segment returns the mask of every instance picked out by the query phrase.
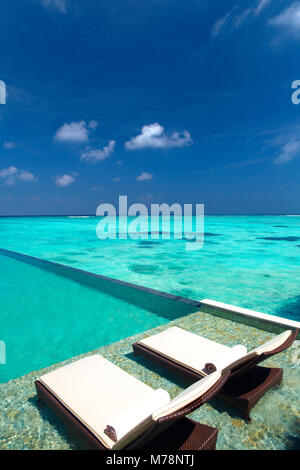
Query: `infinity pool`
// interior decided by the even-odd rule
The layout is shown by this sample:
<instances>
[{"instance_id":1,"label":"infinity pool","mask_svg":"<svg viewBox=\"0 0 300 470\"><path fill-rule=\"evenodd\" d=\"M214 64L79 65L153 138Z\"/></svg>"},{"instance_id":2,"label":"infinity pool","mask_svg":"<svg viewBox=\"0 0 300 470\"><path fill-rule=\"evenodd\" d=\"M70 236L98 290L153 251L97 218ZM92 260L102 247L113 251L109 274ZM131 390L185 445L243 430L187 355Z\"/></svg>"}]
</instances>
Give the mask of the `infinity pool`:
<instances>
[{"instance_id":1,"label":"infinity pool","mask_svg":"<svg viewBox=\"0 0 300 470\"><path fill-rule=\"evenodd\" d=\"M134 334L165 323L195 310L193 307L132 288L99 279L93 280L93 287L84 284L89 284L89 275L82 274L79 280L72 280L73 273L65 273L70 277L66 279L60 269L59 274L47 270L29 265L23 262L0 255L0 338L6 345L6 365L0 364L0 382L4 382L30 372L114 342Z\"/></svg>"}]
</instances>

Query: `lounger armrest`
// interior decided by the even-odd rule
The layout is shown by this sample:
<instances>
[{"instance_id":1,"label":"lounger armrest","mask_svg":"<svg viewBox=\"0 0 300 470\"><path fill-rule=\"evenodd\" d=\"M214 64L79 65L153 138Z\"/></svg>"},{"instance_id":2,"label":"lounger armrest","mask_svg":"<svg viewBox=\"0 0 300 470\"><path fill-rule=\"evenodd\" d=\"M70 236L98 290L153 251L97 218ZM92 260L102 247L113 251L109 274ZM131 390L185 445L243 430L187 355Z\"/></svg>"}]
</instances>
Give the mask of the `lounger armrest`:
<instances>
[{"instance_id":1,"label":"lounger armrest","mask_svg":"<svg viewBox=\"0 0 300 470\"><path fill-rule=\"evenodd\" d=\"M177 410L177 411L165 416L159 417L156 422L160 424L176 420L181 417L185 416L189 414L195 410L215 396L227 381L231 373L229 372L224 373L214 385L202 395L199 398Z\"/></svg>"}]
</instances>

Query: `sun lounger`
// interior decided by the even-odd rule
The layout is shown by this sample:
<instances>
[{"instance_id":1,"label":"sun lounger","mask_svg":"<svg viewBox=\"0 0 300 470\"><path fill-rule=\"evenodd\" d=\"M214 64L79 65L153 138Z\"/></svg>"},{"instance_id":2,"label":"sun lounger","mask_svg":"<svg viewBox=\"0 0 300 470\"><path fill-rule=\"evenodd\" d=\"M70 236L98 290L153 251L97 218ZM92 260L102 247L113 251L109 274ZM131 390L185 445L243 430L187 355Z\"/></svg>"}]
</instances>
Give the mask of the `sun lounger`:
<instances>
[{"instance_id":1,"label":"sun lounger","mask_svg":"<svg viewBox=\"0 0 300 470\"><path fill-rule=\"evenodd\" d=\"M216 372L188 388L172 400L166 391L153 389L99 355L93 355L57 369L39 378L35 383L39 399L43 400L84 444L84 448L106 450L131 449L140 449L144 448L156 450L177 449L186 450L215 448L218 433L217 429L195 422L185 417L213 397L228 379L230 372Z\"/></svg>"},{"instance_id":2,"label":"sun lounger","mask_svg":"<svg viewBox=\"0 0 300 470\"><path fill-rule=\"evenodd\" d=\"M285 350L293 343L297 336L298 330L284 332L266 343L247 353L246 346L238 345L231 348L207 339L201 336L176 327L172 327L160 333L144 339L133 345L135 354L143 356L167 368L173 372L189 379L199 381L202 377L206 377L214 371L231 372L230 378L220 391L218 397L235 406L242 412L246 420L250 421L249 412L258 401L271 387L281 383L283 372L281 368L271 368L261 367L257 365L266 359Z\"/></svg>"}]
</instances>

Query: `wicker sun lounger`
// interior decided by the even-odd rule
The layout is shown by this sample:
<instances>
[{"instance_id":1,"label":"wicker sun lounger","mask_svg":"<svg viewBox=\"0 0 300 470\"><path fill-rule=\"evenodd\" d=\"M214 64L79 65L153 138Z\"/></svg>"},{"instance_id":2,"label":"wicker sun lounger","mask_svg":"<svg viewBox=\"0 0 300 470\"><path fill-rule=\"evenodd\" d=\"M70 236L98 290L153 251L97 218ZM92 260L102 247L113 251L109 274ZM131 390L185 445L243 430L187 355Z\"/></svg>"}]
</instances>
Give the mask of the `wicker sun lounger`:
<instances>
[{"instance_id":1,"label":"wicker sun lounger","mask_svg":"<svg viewBox=\"0 0 300 470\"><path fill-rule=\"evenodd\" d=\"M177 374L194 381L198 381L212 372L217 370L231 372L230 378L216 396L241 410L246 421L250 421L250 411L263 395L271 388L281 382L283 373L282 368L275 368L261 367L257 365L266 359L287 349L296 339L298 330L284 332L271 340L248 353L244 346L237 346L231 348L209 340L198 335L176 327L172 327L163 332L144 339L137 343L133 344L133 349L136 354L151 360Z\"/></svg>"},{"instance_id":2,"label":"wicker sun lounger","mask_svg":"<svg viewBox=\"0 0 300 470\"><path fill-rule=\"evenodd\" d=\"M228 379L230 372L216 372L205 379L192 385L172 400L166 391L153 389L99 355L94 355L74 362L68 365L59 368L39 378L35 383L39 399L46 403L75 435L82 441L84 448L103 450L138 449L164 450L168 449L181 450L213 450L216 444L218 429L195 422L185 417L215 395ZM148 401L153 407L152 398L160 393L165 401L161 406L150 411L143 409L144 403ZM117 422L119 417L120 424L111 424ZM119 432L123 425L123 432Z\"/></svg>"}]
</instances>

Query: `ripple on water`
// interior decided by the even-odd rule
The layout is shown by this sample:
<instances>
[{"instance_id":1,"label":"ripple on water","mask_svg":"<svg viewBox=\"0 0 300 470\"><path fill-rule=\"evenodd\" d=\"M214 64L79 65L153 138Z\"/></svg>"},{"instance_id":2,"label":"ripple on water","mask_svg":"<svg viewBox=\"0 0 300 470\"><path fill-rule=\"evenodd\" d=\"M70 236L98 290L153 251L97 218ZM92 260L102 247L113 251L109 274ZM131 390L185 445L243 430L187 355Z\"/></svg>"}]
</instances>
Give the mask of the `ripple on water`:
<instances>
[{"instance_id":1,"label":"ripple on water","mask_svg":"<svg viewBox=\"0 0 300 470\"><path fill-rule=\"evenodd\" d=\"M295 241L299 241L300 239L300 237L294 236L288 236L286 237L257 237L257 239L271 241L291 241L291 242Z\"/></svg>"},{"instance_id":2,"label":"ripple on water","mask_svg":"<svg viewBox=\"0 0 300 470\"><path fill-rule=\"evenodd\" d=\"M218 233L206 232L204 234L204 238L207 237L217 237L222 235ZM196 237L192 238L194 239L190 239L187 237L183 237L183 240L192 242L195 241L196 241Z\"/></svg>"},{"instance_id":3,"label":"ripple on water","mask_svg":"<svg viewBox=\"0 0 300 470\"><path fill-rule=\"evenodd\" d=\"M56 256L58 257L54 257L53 260L55 262L60 262L64 264L73 263L74 263L74 260L71 259L67 257L63 256Z\"/></svg>"},{"instance_id":4,"label":"ripple on water","mask_svg":"<svg viewBox=\"0 0 300 470\"><path fill-rule=\"evenodd\" d=\"M165 267L169 270L167 271L174 272L181 272L185 270L186 270L186 266L182 265L174 265L170 264Z\"/></svg>"},{"instance_id":5,"label":"ripple on water","mask_svg":"<svg viewBox=\"0 0 300 470\"><path fill-rule=\"evenodd\" d=\"M158 274L159 270L160 271L159 267L151 265L134 264L129 266L129 270L138 274Z\"/></svg>"},{"instance_id":6,"label":"ripple on water","mask_svg":"<svg viewBox=\"0 0 300 470\"><path fill-rule=\"evenodd\" d=\"M194 295L195 297L195 291L192 289L185 288L181 288L173 291L173 294L182 297L193 298Z\"/></svg>"},{"instance_id":7,"label":"ripple on water","mask_svg":"<svg viewBox=\"0 0 300 470\"><path fill-rule=\"evenodd\" d=\"M150 246L161 245L162 243L158 241L140 241L139 244L139 246Z\"/></svg>"},{"instance_id":8,"label":"ripple on water","mask_svg":"<svg viewBox=\"0 0 300 470\"><path fill-rule=\"evenodd\" d=\"M292 319L296 321L300 321L300 295L298 295L288 300L279 307L275 313L275 315L283 317Z\"/></svg>"}]
</instances>

